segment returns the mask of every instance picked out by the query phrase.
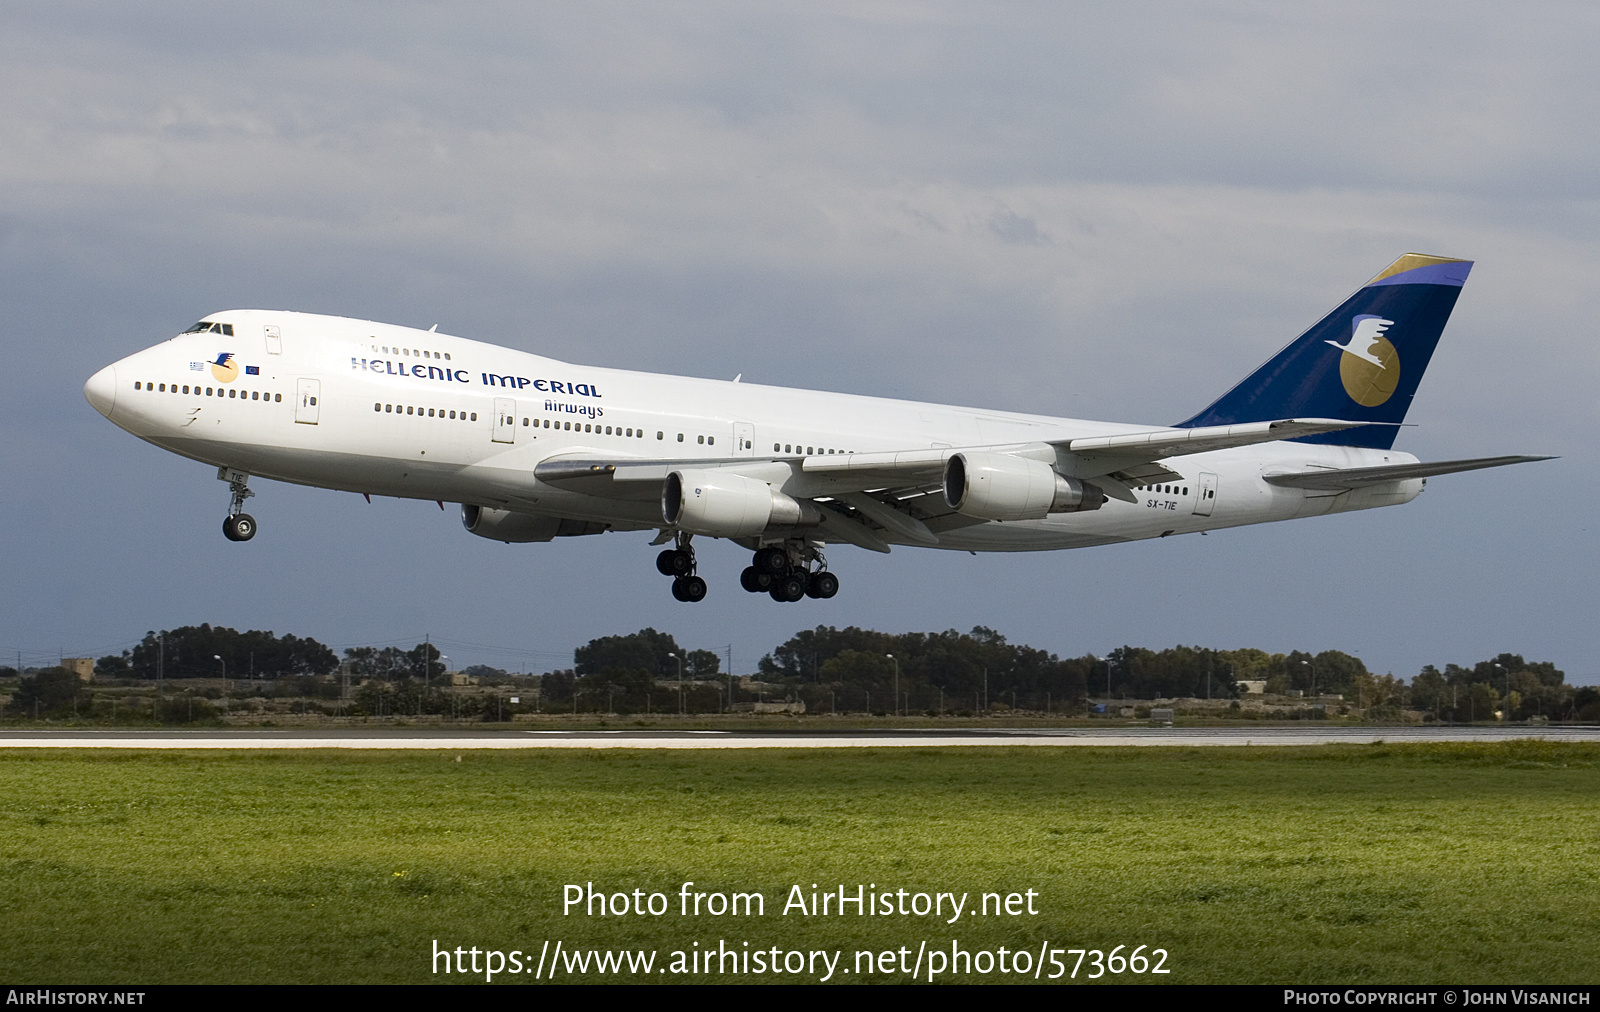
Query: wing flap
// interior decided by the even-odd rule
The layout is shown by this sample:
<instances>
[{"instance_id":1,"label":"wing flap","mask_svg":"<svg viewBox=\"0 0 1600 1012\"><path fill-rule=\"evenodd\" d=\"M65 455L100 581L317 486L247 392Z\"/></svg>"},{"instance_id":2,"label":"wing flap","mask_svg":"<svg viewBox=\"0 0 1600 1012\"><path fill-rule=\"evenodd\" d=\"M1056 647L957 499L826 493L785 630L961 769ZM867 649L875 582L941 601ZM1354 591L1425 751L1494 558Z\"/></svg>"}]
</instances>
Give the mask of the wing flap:
<instances>
[{"instance_id":1,"label":"wing flap","mask_svg":"<svg viewBox=\"0 0 1600 1012\"><path fill-rule=\"evenodd\" d=\"M1129 457L1147 461L1332 432L1365 424L1343 420L1308 418L1189 428L1167 428L1149 431L1053 441L1051 445L1081 455Z\"/></svg>"},{"instance_id":2,"label":"wing flap","mask_svg":"<svg viewBox=\"0 0 1600 1012\"><path fill-rule=\"evenodd\" d=\"M1312 490L1347 490L1392 482L1549 459L1555 459L1549 456L1516 455L1446 461L1409 463L1360 468L1338 469L1323 469L1301 472L1263 475L1265 481L1276 486Z\"/></svg>"}]
</instances>

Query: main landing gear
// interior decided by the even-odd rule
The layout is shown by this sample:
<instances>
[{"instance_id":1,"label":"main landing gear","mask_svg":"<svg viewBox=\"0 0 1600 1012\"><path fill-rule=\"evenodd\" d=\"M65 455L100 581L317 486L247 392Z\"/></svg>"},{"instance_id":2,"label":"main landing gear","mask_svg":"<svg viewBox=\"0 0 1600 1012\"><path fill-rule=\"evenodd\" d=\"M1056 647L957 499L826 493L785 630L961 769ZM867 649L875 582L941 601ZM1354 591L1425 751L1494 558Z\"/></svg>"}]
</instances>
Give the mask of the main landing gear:
<instances>
[{"instance_id":1,"label":"main landing gear","mask_svg":"<svg viewBox=\"0 0 1600 1012\"><path fill-rule=\"evenodd\" d=\"M236 542L248 541L256 535L257 525L253 517L243 511L243 505L246 499L256 494L246 486L250 475L228 468L219 468L218 479L229 482L232 495L228 513L223 522L223 533L228 540Z\"/></svg>"},{"instance_id":2,"label":"main landing gear","mask_svg":"<svg viewBox=\"0 0 1600 1012\"><path fill-rule=\"evenodd\" d=\"M756 551L751 565L741 573L740 586L752 593L766 593L776 601L793 602L805 597L824 599L835 597L839 589L839 578L826 569L826 562L818 548L799 540L779 546L768 546ZM656 565L660 574L673 578L672 591L675 600L699 603L707 594L707 583L696 574L697 564L689 533L677 532L676 547L663 549L657 556Z\"/></svg>"},{"instance_id":3,"label":"main landing gear","mask_svg":"<svg viewBox=\"0 0 1600 1012\"><path fill-rule=\"evenodd\" d=\"M677 547L663 550L657 557L657 569L663 575L673 577L672 594L676 600L693 603L703 600L708 592L706 582L696 574L696 561L690 534L679 532L677 536Z\"/></svg>"},{"instance_id":4,"label":"main landing gear","mask_svg":"<svg viewBox=\"0 0 1600 1012\"><path fill-rule=\"evenodd\" d=\"M819 549L803 543L793 543L783 546L768 546L756 551L751 565L740 574L741 586L750 593L768 593L776 602L795 602L804 597L827 599L836 595L839 588L839 579L826 569L826 563Z\"/></svg>"}]
</instances>

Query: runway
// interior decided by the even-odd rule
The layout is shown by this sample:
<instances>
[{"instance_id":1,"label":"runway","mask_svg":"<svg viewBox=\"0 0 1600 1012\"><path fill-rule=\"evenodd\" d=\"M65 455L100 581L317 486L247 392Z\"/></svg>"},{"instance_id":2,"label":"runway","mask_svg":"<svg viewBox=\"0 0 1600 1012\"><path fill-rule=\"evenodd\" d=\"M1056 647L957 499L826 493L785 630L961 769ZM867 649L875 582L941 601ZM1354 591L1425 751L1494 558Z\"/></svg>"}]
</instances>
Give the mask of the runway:
<instances>
[{"instance_id":1,"label":"runway","mask_svg":"<svg viewBox=\"0 0 1600 1012\"><path fill-rule=\"evenodd\" d=\"M1345 744L1451 742L1500 742L1522 739L1574 742L1600 742L1600 726L1437 727L1276 727L1248 728L1117 728L782 731L574 730L391 728L367 729L110 730L0 730L0 748L183 749L228 750L261 749L448 750L479 749L673 749L1013 747L1243 747Z\"/></svg>"}]
</instances>

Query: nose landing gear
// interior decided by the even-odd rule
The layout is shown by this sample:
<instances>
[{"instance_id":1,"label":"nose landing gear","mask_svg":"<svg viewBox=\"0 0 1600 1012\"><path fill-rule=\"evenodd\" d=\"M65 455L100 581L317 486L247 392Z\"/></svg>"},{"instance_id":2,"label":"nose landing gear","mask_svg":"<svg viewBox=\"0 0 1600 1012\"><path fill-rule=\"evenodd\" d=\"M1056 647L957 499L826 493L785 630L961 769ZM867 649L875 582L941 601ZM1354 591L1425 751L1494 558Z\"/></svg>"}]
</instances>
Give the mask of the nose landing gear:
<instances>
[{"instance_id":1,"label":"nose landing gear","mask_svg":"<svg viewBox=\"0 0 1600 1012\"><path fill-rule=\"evenodd\" d=\"M254 492L248 488L249 475L229 468L219 468L218 478L229 483L232 495L228 513L223 522L223 534L229 540L235 542L245 542L256 536L257 524L253 517L243 511L243 504L247 498L254 496Z\"/></svg>"},{"instance_id":2,"label":"nose landing gear","mask_svg":"<svg viewBox=\"0 0 1600 1012\"><path fill-rule=\"evenodd\" d=\"M706 582L696 574L697 565L690 534L679 532L677 536L677 547L663 550L657 557L656 563L659 573L673 578L672 593L676 600L693 603L703 600L708 592Z\"/></svg>"}]
</instances>

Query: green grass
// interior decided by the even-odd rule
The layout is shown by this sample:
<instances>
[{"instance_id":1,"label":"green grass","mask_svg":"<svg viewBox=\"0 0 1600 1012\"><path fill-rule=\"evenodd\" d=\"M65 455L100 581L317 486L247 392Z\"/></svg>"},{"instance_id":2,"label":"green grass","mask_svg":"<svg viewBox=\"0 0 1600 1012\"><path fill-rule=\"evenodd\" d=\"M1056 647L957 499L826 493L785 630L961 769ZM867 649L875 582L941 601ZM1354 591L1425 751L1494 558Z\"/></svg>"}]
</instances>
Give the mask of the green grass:
<instances>
[{"instance_id":1,"label":"green grass","mask_svg":"<svg viewBox=\"0 0 1600 1012\"><path fill-rule=\"evenodd\" d=\"M696 943L845 951L841 967L852 967L855 950L960 944L966 949L1161 947L1170 952L1168 982L1585 982L1596 978L1600 906L1592 875L1600 859L1600 747L1538 742L1289 749L913 748L768 751L270 752L0 751L0 967L9 980L69 983L430 981L430 944L538 952L543 942L618 948L689 949ZM967 918L951 926L931 917L805 918L780 913L790 885L969 892L1038 890L1040 916ZM591 881L607 891L657 890L674 898L668 917L562 916L562 886ZM706 891L762 891L768 903L764 918L677 917L676 894L685 879Z\"/></svg>"}]
</instances>

